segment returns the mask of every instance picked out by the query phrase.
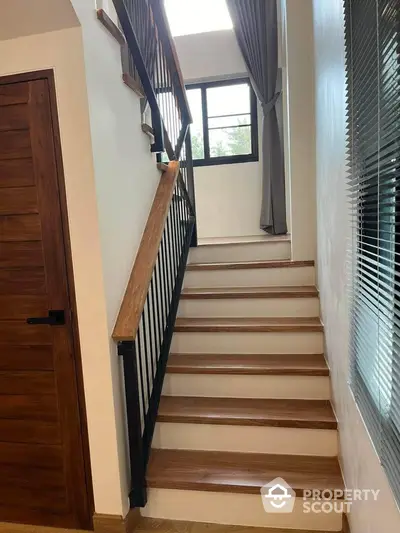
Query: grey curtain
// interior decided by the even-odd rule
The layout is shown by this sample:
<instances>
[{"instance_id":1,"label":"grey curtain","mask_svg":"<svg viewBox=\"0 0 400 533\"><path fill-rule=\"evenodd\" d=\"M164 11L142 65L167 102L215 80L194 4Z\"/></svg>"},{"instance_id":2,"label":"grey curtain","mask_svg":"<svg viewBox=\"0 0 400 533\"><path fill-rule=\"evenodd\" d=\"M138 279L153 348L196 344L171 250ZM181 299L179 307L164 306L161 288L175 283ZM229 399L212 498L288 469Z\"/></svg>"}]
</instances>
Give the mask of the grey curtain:
<instances>
[{"instance_id":1,"label":"grey curtain","mask_svg":"<svg viewBox=\"0 0 400 533\"><path fill-rule=\"evenodd\" d=\"M257 96L262 105L263 117L262 157L263 167L263 192L260 223L260 227L267 232L273 234L287 234L285 196L285 186L283 145L280 136L276 105L281 92L278 77L278 47L277 4L276 0L226 0L233 22L236 36Z\"/></svg>"}]
</instances>

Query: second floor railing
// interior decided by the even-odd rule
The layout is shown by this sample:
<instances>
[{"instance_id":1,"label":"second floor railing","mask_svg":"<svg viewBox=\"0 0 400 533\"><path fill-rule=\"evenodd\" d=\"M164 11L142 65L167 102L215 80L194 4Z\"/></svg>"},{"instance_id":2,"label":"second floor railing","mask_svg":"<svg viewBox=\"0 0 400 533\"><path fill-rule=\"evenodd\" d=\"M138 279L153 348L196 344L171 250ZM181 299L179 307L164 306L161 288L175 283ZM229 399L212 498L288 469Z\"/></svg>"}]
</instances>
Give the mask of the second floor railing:
<instances>
[{"instance_id":1,"label":"second floor railing","mask_svg":"<svg viewBox=\"0 0 400 533\"><path fill-rule=\"evenodd\" d=\"M192 121L184 83L175 48L166 16L163 0L113 0L116 11L127 42L127 49L129 74L140 83L145 94L145 103L151 107L152 125L155 141L152 147L153 151L159 153L166 152L169 160L178 159L184 144L189 125Z\"/></svg>"}]
</instances>

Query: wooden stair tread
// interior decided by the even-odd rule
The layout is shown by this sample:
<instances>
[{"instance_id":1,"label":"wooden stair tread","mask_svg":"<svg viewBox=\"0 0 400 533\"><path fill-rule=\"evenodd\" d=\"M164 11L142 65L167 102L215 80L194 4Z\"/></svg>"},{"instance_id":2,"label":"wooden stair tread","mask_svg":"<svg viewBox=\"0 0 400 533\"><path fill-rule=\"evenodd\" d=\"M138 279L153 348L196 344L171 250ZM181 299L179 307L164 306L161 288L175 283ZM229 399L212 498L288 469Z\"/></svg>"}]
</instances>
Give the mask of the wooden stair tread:
<instances>
[{"instance_id":1,"label":"wooden stair tread","mask_svg":"<svg viewBox=\"0 0 400 533\"><path fill-rule=\"evenodd\" d=\"M281 529L258 527L254 526L232 525L219 524L215 523L195 522L190 522L186 521L150 518L141 518L135 530L136 533L330 533L326 531L308 530Z\"/></svg>"},{"instance_id":2,"label":"wooden stair tread","mask_svg":"<svg viewBox=\"0 0 400 533\"><path fill-rule=\"evenodd\" d=\"M202 374L225 374L248 375L306 375L329 376L329 371L326 362L322 354L203 354L170 354L167 369L167 373Z\"/></svg>"},{"instance_id":3,"label":"wooden stair tread","mask_svg":"<svg viewBox=\"0 0 400 533\"><path fill-rule=\"evenodd\" d=\"M277 477L282 477L291 486L298 496L302 496L305 489L343 489L344 487L338 460L331 457L278 455L248 453L205 451L153 449L149 460L147 479L149 488L157 488L255 494L259 494L261 487Z\"/></svg>"},{"instance_id":4,"label":"wooden stair tread","mask_svg":"<svg viewBox=\"0 0 400 533\"><path fill-rule=\"evenodd\" d=\"M177 318L175 325L175 331L178 332L319 332L323 331L323 327L318 317L273 317L271 318Z\"/></svg>"},{"instance_id":5,"label":"wooden stair tread","mask_svg":"<svg viewBox=\"0 0 400 533\"><path fill-rule=\"evenodd\" d=\"M247 287L243 288L239 287L227 288L188 288L183 290L181 294L181 299L224 299L247 298L303 298L318 297L318 292L315 286L288 286L286 287Z\"/></svg>"},{"instance_id":6,"label":"wooden stair tread","mask_svg":"<svg viewBox=\"0 0 400 533\"><path fill-rule=\"evenodd\" d=\"M247 269L270 268L290 268L301 267L314 266L314 261L302 261L280 260L264 260L260 261L252 261L230 262L200 263L191 263L187 265L186 270L190 271L201 270L224 270Z\"/></svg>"},{"instance_id":7,"label":"wooden stair tread","mask_svg":"<svg viewBox=\"0 0 400 533\"><path fill-rule=\"evenodd\" d=\"M330 402L326 400L249 399L223 398L185 397L163 396L160 405L158 415L158 422L165 422L207 424L278 427L321 429L337 429L337 423Z\"/></svg>"}]
</instances>

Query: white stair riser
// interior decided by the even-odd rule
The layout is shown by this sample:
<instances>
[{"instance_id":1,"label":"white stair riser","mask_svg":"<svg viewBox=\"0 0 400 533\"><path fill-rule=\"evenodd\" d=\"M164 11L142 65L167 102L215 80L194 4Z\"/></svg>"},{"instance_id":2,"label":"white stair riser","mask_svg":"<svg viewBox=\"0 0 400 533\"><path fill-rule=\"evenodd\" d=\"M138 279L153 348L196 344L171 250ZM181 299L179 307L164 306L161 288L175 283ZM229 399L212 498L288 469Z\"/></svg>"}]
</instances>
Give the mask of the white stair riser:
<instances>
[{"instance_id":1,"label":"white stair riser","mask_svg":"<svg viewBox=\"0 0 400 533\"><path fill-rule=\"evenodd\" d=\"M235 317L319 317L319 300L315 297L308 298L253 298L231 299L181 299L179 306L178 313L178 317L205 317L209 318L216 317L226 318Z\"/></svg>"},{"instance_id":2,"label":"white stair riser","mask_svg":"<svg viewBox=\"0 0 400 533\"><path fill-rule=\"evenodd\" d=\"M310 286L315 286L315 271L314 267L307 266L296 267L262 268L210 270L187 270L185 274L184 283L184 287L189 288L209 288L242 287L261 287Z\"/></svg>"},{"instance_id":3,"label":"white stair riser","mask_svg":"<svg viewBox=\"0 0 400 533\"><path fill-rule=\"evenodd\" d=\"M224 492L212 492L149 488L148 493L148 502L145 508L141 510L142 516L154 518L223 524L228 525L254 526L259 527L317 530L326 532L342 530L342 515L335 513L303 513L303 498L297 498L293 512L287 514L265 513L262 503L261 496L257 494L240 494Z\"/></svg>"},{"instance_id":4,"label":"white stair riser","mask_svg":"<svg viewBox=\"0 0 400 533\"><path fill-rule=\"evenodd\" d=\"M313 376L253 375L177 374L167 373L164 382L163 395L170 396L213 397L247 398L282 399L297 399L330 400L330 381L328 376Z\"/></svg>"},{"instance_id":5,"label":"white stair riser","mask_svg":"<svg viewBox=\"0 0 400 533\"><path fill-rule=\"evenodd\" d=\"M171 348L171 353L207 353L214 354L218 353L239 354L247 353L260 354L302 354L323 353L323 332L263 332L259 333L243 332L234 333L226 332L175 332L173 336Z\"/></svg>"},{"instance_id":6,"label":"white stair riser","mask_svg":"<svg viewBox=\"0 0 400 533\"><path fill-rule=\"evenodd\" d=\"M189 263L226 262L252 261L259 260L288 260L291 256L291 245L289 241L279 241L275 242L260 242L240 244L207 245L203 246L199 246L190 250L189 259Z\"/></svg>"},{"instance_id":7,"label":"white stair riser","mask_svg":"<svg viewBox=\"0 0 400 533\"><path fill-rule=\"evenodd\" d=\"M153 448L240 452L247 453L262 453L275 454L329 456L338 456L338 439L336 430L313 429L273 427L223 425L206 424L157 422L152 444Z\"/></svg>"}]
</instances>

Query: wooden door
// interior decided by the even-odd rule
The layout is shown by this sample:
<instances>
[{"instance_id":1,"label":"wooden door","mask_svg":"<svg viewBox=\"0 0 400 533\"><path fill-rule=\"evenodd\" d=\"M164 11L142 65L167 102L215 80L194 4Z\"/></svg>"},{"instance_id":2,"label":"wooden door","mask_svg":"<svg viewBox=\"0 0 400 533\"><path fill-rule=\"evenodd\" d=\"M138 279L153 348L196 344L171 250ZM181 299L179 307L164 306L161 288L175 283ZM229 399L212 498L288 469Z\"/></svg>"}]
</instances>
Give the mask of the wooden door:
<instances>
[{"instance_id":1,"label":"wooden door","mask_svg":"<svg viewBox=\"0 0 400 533\"><path fill-rule=\"evenodd\" d=\"M76 363L73 345L70 298L67 277L66 249L63 228L57 164L48 79L27 81L5 84L0 79L0 521L80 528L89 528L91 522L85 470ZM65 311L65 325L35 324L38 318L46 318L50 310Z\"/></svg>"}]
</instances>

